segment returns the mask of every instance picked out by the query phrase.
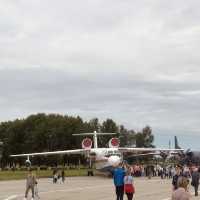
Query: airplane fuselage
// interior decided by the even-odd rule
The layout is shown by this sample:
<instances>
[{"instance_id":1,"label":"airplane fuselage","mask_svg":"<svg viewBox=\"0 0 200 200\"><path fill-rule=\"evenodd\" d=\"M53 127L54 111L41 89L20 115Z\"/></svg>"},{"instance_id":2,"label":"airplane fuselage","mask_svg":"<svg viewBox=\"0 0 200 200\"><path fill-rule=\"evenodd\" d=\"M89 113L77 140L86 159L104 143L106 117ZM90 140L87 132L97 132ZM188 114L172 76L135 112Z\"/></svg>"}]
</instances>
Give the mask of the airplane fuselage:
<instances>
[{"instance_id":1,"label":"airplane fuselage","mask_svg":"<svg viewBox=\"0 0 200 200\"><path fill-rule=\"evenodd\" d=\"M91 149L90 154L96 155L95 156L95 163L96 169L101 170L106 170L106 169L114 166L115 165L119 164L120 161L122 161L122 155L117 148L93 148L95 149Z\"/></svg>"}]
</instances>

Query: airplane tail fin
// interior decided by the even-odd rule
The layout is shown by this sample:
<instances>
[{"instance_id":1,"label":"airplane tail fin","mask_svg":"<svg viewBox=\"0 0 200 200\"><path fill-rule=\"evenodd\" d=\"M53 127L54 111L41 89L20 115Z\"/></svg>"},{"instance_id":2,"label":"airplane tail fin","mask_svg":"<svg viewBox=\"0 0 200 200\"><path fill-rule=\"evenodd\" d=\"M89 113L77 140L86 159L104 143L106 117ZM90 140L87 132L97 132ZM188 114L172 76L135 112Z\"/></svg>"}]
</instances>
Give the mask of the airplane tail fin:
<instances>
[{"instance_id":1,"label":"airplane tail fin","mask_svg":"<svg viewBox=\"0 0 200 200\"><path fill-rule=\"evenodd\" d=\"M179 147L177 136L176 135L174 139L175 143L175 149L181 149L180 145Z\"/></svg>"}]
</instances>

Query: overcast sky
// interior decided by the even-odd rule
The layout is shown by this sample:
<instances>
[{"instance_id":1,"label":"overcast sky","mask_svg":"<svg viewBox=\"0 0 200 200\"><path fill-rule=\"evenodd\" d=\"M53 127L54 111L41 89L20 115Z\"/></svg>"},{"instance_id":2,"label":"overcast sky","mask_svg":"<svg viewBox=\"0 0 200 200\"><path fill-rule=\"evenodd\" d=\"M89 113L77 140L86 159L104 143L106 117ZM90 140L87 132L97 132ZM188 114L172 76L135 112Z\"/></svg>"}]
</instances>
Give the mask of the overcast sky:
<instances>
[{"instance_id":1,"label":"overcast sky","mask_svg":"<svg viewBox=\"0 0 200 200\"><path fill-rule=\"evenodd\" d=\"M200 139L200 23L199 0L118 0L75 0L71 1L65 0L0 0L0 121L10 120L28 116L29 114L41 112L74 115L79 115L86 120L96 117L101 119L112 118L119 124L123 124L128 128L138 130L148 124L152 127L156 135L166 137L176 134L181 138L192 136Z\"/></svg>"}]
</instances>

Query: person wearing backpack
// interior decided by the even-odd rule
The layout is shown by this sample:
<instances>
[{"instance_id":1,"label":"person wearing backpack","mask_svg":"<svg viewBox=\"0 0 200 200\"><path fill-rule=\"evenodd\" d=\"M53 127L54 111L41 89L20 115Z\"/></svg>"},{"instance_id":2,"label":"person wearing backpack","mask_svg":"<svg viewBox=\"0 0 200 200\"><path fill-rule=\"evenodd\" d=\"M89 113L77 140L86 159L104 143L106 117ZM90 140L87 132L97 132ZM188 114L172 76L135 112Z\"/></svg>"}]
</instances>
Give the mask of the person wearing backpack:
<instances>
[{"instance_id":1,"label":"person wearing backpack","mask_svg":"<svg viewBox=\"0 0 200 200\"><path fill-rule=\"evenodd\" d=\"M126 176L124 178L124 192L126 193L127 197L128 200L132 200L133 198L133 194L135 193L135 189L133 183L133 177L131 176L131 172L129 168L126 173Z\"/></svg>"}]
</instances>

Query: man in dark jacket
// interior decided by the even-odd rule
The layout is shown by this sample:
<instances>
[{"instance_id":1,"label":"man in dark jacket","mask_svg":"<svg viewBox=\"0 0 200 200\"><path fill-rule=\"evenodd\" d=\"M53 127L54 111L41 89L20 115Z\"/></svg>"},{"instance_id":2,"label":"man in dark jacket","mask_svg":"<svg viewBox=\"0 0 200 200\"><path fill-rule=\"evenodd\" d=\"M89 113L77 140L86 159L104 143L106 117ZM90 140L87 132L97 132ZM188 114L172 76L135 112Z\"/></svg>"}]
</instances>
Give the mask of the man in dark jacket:
<instances>
[{"instance_id":1,"label":"man in dark jacket","mask_svg":"<svg viewBox=\"0 0 200 200\"><path fill-rule=\"evenodd\" d=\"M192 166L192 178L191 185L194 187L195 191L195 196L198 196L198 191L199 183L200 175L198 171L198 168L196 166Z\"/></svg>"},{"instance_id":2,"label":"man in dark jacket","mask_svg":"<svg viewBox=\"0 0 200 200\"><path fill-rule=\"evenodd\" d=\"M118 167L115 170L114 168L113 177L116 190L116 192L117 200L123 200L124 190L124 182L125 170L121 167L123 167L123 165L121 162Z\"/></svg>"}]
</instances>

